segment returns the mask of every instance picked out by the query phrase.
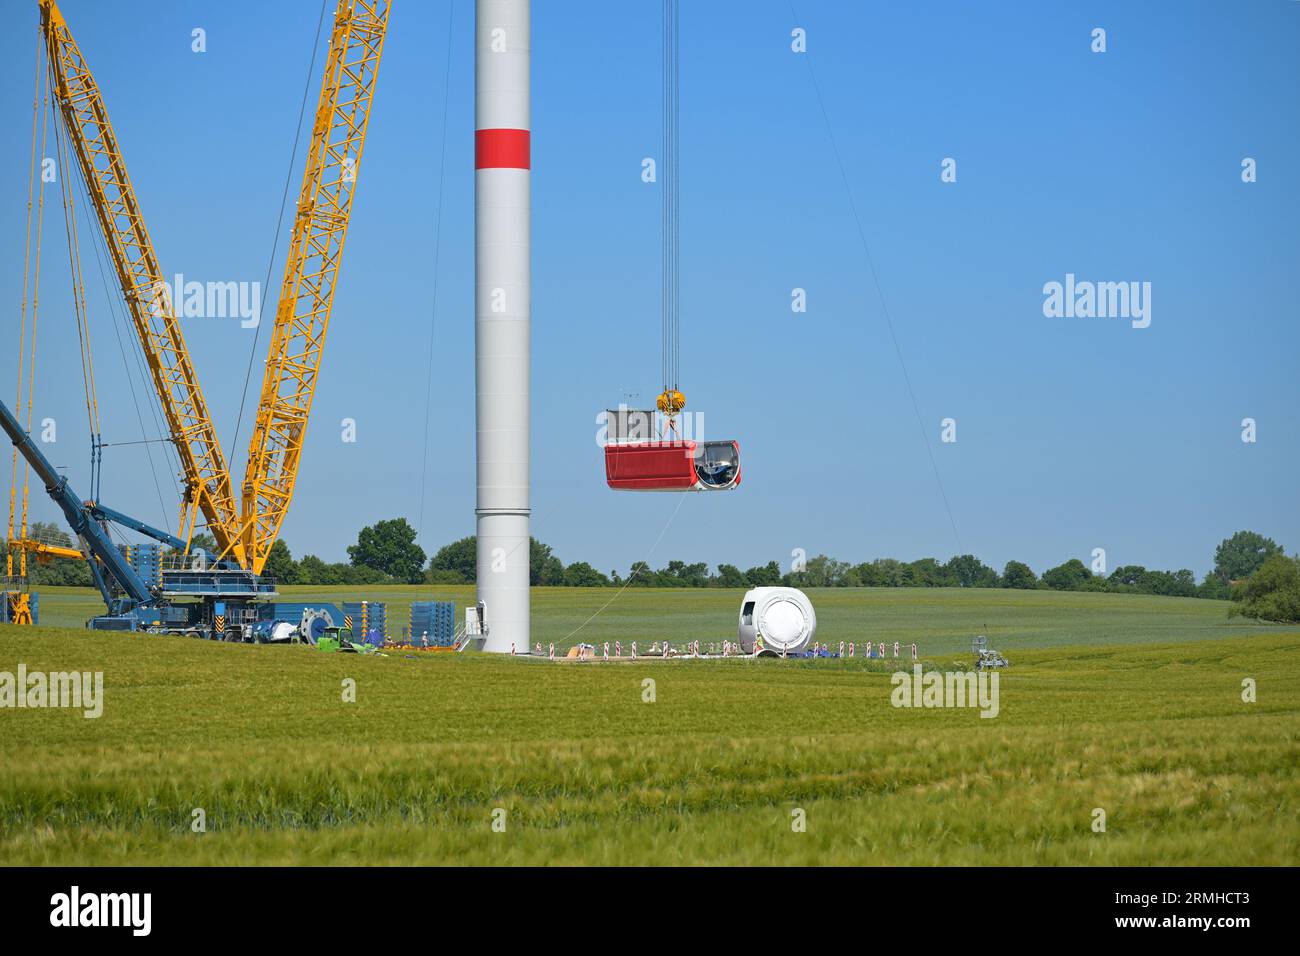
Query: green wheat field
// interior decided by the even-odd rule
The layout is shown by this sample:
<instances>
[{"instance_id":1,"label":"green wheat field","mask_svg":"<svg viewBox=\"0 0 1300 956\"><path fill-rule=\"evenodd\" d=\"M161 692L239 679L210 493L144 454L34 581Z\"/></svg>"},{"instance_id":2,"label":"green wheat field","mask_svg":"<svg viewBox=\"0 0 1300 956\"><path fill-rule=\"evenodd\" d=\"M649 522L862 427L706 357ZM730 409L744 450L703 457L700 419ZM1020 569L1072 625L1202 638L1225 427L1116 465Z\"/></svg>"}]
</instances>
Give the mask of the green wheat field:
<instances>
[{"instance_id":1,"label":"green wheat field","mask_svg":"<svg viewBox=\"0 0 1300 956\"><path fill-rule=\"evenodd\" d=\"M106 700L99 720L68 710L0 709L0 864L549 864L1294 865L1300 855L1300 631L1229 619L1227 603L1150 596L985 590L841 589L809 592L818 612L820 641L917 642L924 664L946 670L970 667L970 635L983 632L1014 664L1000 679L1000 715L984 720L973 709L895 709L890 703L892 661L667 661L560 663L472 654L337 655L298 646L227 645L182 638L85 632L79 625L99 607L93 592L44 590L39 628L0 627L0 671L102 670ZM613 589L534 589L534 633L541 642L722 639L733 635L740 591L629 589L616 597ZM384 599L399 626L412 599L435 597L465 603L470 589L287 589L286 600ZM1246 678L1255 681L1257 701L1241 698ZM347 679L355 681L356 702L342 700ZM1105 813L1105 832L1093 830L1098 808Z\"/></svg>"}]
</instances>

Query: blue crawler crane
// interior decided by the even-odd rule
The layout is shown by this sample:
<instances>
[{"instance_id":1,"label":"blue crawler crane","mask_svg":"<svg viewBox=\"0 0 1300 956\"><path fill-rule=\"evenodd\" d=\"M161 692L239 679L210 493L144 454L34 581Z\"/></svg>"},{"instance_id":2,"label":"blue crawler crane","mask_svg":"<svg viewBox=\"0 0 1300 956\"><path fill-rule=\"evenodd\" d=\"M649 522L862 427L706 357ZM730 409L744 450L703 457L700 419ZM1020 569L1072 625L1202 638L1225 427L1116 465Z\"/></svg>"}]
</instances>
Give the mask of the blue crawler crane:
<instances>
[{"instance_id":1,"label":"blue crawler crane","mask_svg":"<svg viewBox=\"0 0 1300 956\"><path fill-rule=\"evenodd\" d=\"M7 406L0 400L0 425L43 483L81 545L95 583L105 601L106 612L87 621L89 629L184 634L218 640L251 641L261 606L278 595L274 584L248 570L218 559L202 549L191 554L184 540L91 500L83 503L42 452ZM110 522L158 541L183 556L175 567L161 569L158 581L148 582L114 543L107 530Z\"/></svg>"}]
</instances>

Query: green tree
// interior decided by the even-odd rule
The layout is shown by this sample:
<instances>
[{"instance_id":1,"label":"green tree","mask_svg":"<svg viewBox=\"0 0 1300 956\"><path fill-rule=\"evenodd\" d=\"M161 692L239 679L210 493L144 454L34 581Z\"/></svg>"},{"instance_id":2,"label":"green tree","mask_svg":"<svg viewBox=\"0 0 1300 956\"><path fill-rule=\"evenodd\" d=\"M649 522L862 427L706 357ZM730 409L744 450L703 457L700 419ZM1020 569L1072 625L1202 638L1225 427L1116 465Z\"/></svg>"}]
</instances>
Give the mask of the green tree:
<instances>
[{"instance_id":1,"label":"green tree","mask_svg":"<svg viewBox=\"0 0 1300 956\"><path fill-rule=\"evenodd\" d=\"M428 580L433 583L475 583L477 575L477 536L470 535L442 547L434 554L429 564ZM529 552L529 580L531 586L557 586L565 584L565 564L555 556L551 547L535 538L530 537ZM607 584L609 580L598 572L594 572Z\"/></svg>"},{"instance_id":2,"label":"green tree","mask_svg":"<svg viewBox=\"0 0 1300 956\"><path fill-rule=\"evenodd\" d=\"M869 587L878 587L887 586L885 582L885 576L878 561L876 562L865 562L858 565L853 569L853 575L858 586Z\"/></svg>"},{"instance_id":3,"label":"green tree","mask_svg":"<svg viewBox=\"0 0 1300 956\"><path fill-rule=\"evenodd\" d=\"M529 554L530 568L530 584L534 586L550 586L562 584L564 572L564 565L558 558L554 556L551 547L534 538L530 538L530 550Z\"/></svg>"},{"instance_id":4,"label":"green tree","mask_svg":"<svg viewBox=\"0 0 1300 956\"><path fill-rule=\"evenodd\" d=\"M749 568L745 573L745 577L750 587L777 586L781 584L782 578L780 567L776 561L771 561L766 566Z\"/></svg>"},{"instance_id":5,"label":"green tree","mask_svg":"<svg viewBox=\"0 0 1300 956\"><path fill-rule=\"evenodd\" d=\"M345 563L330 565L336 578L336 583L347 585L363 585L389 583L393 580L390 576L379 570L365 565L352 565ZM418 579L413 581L408 579L405 583L419 583Z\"/></svg>"},{"instance_id":6,"label":"green tree","mask_svg":"<svg viewBox=\"0 0 1300 956\"><path fill-rule=\"evenodd\" d=\"M655 573L659 585L669 587L681 587L686 585L681 576L682 571L685 567L685 563L679 560L670 560L666 566Z\"/></svg>"},{"instance_id":7,"label":"green tree","mask_svg":"<svg viewBox=\"0 0 1300 956\"><path fill-rule=\"evenodd\" d=\"M1233 587L1234 614L1272 622L1289 623L1300 623L1300 559L1274 554L1267 558L1251 576Z\"/></svg>"},{"instance_id":8,"label":"green tree","mask_svg":"<svg viewBox=\"0 0 1300 956\"><path fill-rule=\"evenodd\" d=\"M1196 588L1194 578L1190 570L1184 569L1177 572L1157 571L1146 571L1138 581L1137 588L1140 592L1150 594L1187 597L1195 594Z\"/></svg>"},{"instance_id":9,"label":"green tree","mask_svg":"<svg viewBox=\"0 0 1300 956\"><path fill-rule=\"evenodd\" d=\"M888 587L894 587L903 586L905 577L903 564L896 559L888 558L882 558L868 564L860 565L859 571L865 586Z\"/></svg>"},{"instance_id":10,"label":"green tree","mask_svg":"<svg viewBox=\"0 0 1300 956\"><path fill-rule=\"evenodd\" d=\"M945 575L953 585L963 587L992 588L998 586L998 574L994 569L984 564L972 554L953 556L944 567Z\"/></svg>"},{"instance_id":11,"label":"green tree","mask_svg":"<svg viewBox=\"0 0 1300 956\"><path fill-rule=\"evenodd\" d=\"M1213 572L1208 572L1197 590L1197 596L1204 599L1219 600L1228 600L1231 596L1231 588L1229 584Z\"/></svg>"},{"instance_id":12,"label":"green tree","mask_svg":"<svg viewBox=\"0 0 1300 956\"><path fill-rule=\"evenodd\" d=\"M426 583L437 584L457 585L466 583L465 579L461 573L455 571L430 569L425 575Z\"/></svg>"},{"instance_id":13,"label":"green tree","mask_svg":"<svg viewBox=\"0 0 1300 956\"><path fill-rule=\"evenodd\" d=\"M84 559L55 558L42 562L29 555L28 562L28 581L31 586L49 586L90 587L94 585L94 580L88 563Z\"/></svg>"},{"instance_id":14,"label":"green tree","mask_svg":"<svg viewBox=\"0 0 1300 956\"><path fill-rule=\"evenodd\" d=\"M1042 580L1047 587L1060 591L1080 590L1091 577L1090 571L1077 557L1044 572Z\"/></svg>"},{"instance_id":15,"label":"green tree","mask_svg":"<svg viewBox=\"0 0 1300 956\"><path fill-rule=\"evenodd\" d=\"M278 538L273 544L263 568L263 573L269 577L278 584L297 584L297 564L293 559L289 548L284 540Z\"/></svg>"},{"instance_id":16,"label":"green tree","mask_svg":"<svg viewBox=\"0 0 1300 956\"><path fill-rule=\"evenodd\" d=\"M1284 554L1283 549L1274 541L1255 532L1242 530L1222 541L1215 552L1215 573L1225 582L1239 581L1250 577L1271 556Z\"/></svg>"},{"instance_id":17,"label":"green tree","mask_svg":"<svg viewBox=\"0 0 1300 956\"><path fill-rule=\"evenodd\" d=\"M657 575L645 561L637 561L631 565L629 573L629 582L631 586L647 587L657 585Z\"/></svg>"},{"instance_id":18,"label":"green tree","mask_svg":"<svg viewBox=\"0 0 1300 956\"><path fill-rule=\"evenodd\" d=\"M678 587L705 587L709 584L708 565L702 562L688 564L679 560L670 560L665 568L660 570L656 576L661 586Z\"/></svg>"},{"instance_id":19,"label":"green tree","mask_svg":"<svg viewBox=\"0 0 1300 956\"><path fill-rule=\"evenodd\" d=\"M355 566L345 563L329 563L313 555L305 555L296 565L296 583L314 585L333 586L381 582L387 580L387 575L376 569L363 566Z\"/></svg>"},{"instance_id":20,"label":"green tree","mask_svg":"<svg viewBox=\"0 0 1300 956\"><path fill-rule=\"evenodd\" d=\"M558 586L564 584L565 566L559 558L554 556L548 556L543 561L537 573L536 586Z\"/></svg>"},{"instance_id":21,"label":"green tree","mask_svg":"<svg viewBox=\"0 0 1300 956\"><path fill-rule=\"evenodd\" d=\"M587 562L575 562L564 569L562 583L569 587L604 587L610 584L609 579Z\"/></svg>"},{"instance_id":22,"label":"green tree","mask_svg":"<svg viewBox=\"0 0 1300 956\"><path fill-rule=\"evenodd\" d=\"M1002 587L1016 589L1035 589L1038 585L1038 579L1034 572L1027 564L1013 560L1006 563L1002 575Z\"/></svg>"},{"instance_id":23,"label":"green tree","mask_svg":"<svg viewBox=\"0 0 1300 956\"><path fill-rule=\"evenodd\" d=\"M728 564L718 564L718 574L715 580L718 586L725 588L744 588L748 583L744 575L736 566Z\"/></svg>"},{"instance_id":24,"label":"green tree","mask_svg":"<svg viewBox=\"0 0 1300 956\"><path fill-rule=\"evenodd\" d=\"M349 558L353 566L370 568L403 582L418 583L422 582L425 553L415 542L416 531L404 517L379 521L374 525L363 528L359 534L357 544L347 548Z\"/></svg>"},{"instance_id":25,"label":"green tree","mask_svg":"<svg viewBox=\"0 0 1300 956\"><path fill-rule=\"evenodd\" d=\"M430 562L430 580L434 583L474 583L476 579L477 559L476 536L470 535L444 546L437 551Z\"/></svg>"},{"instance_id":26,"label":"green tree","mask_svg":"<svg viewBox=\"0 0 1300 956\"><path fill-rule=\"evenodd\" d=\"M306 555L297 562L297 576L299 584L310 585L322 585L333 583L329 580L330 572L329 566L321 559L314 555Z\"/></svg>"},{"instance_id":27,"label":"green tree","mask_svg":"<svg viewBox=\"0 0 1300 956\"><path fill-rule=\"evenodd\" d=\"M1130 588L1138 588L1145 577L1148 573L1145 567L1137 565L1126 565L1118 568L1111 573L1108 580L1112 585Z\"/></svg>"},{"instance_id":28,"label":"green tree","mask_svg":"<svg viewBox=\"0 0 1300 956\"><path fill-rule=\"evenodd\" d=\"M1181 569L1172 573L1172 592L1173 596L1194 597L1197 592L1197 587L1194 574L1190 569Z\"/></svg>"},{"instance_id":29,"label":"green tree","mask_svg":"<svg viewBox=\"0 0 1300 956\"><path fill-rule=\"evenodd\" d=\"M934 558L925 558L903 565L901 571L901 582L903 586L916 587L932 587L943 586L948 583L947 574Z\"/></svg>"},{"instance_id":30,"label":"green tree","mask_svg":"<svg viewBox=\"0 0 1300 956\"><path fill-rule=\"evenodd\" d=\"M791 587L831 587L842 586L851 567L848 563L831 558L823 553L807 560L802 571L792 572L785 578Z\"/></svg>"}]
</instances>

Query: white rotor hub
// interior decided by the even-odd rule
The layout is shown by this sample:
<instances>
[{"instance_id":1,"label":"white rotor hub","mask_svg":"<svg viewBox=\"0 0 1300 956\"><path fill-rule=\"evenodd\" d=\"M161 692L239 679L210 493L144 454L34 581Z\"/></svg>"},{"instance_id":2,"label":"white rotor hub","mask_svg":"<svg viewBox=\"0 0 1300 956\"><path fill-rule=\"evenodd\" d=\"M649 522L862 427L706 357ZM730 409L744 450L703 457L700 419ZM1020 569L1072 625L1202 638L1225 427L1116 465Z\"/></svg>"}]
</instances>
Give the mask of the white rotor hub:
<instances>
[{"instance_id":1,"label":"white rotor hub","mask_svg":"<svg viewBox=\"0 0 1300 956\"><path fill-rule=\"evenodd\" d=\"M748 653L752 653L760 640L764 651L789 654L799 653L811 642L816 630L816 618L811 602L803 592L793 588L777 587L764 587L749 590L742 600L738 631L739 642Z\"/></svg>"}]
</instances>

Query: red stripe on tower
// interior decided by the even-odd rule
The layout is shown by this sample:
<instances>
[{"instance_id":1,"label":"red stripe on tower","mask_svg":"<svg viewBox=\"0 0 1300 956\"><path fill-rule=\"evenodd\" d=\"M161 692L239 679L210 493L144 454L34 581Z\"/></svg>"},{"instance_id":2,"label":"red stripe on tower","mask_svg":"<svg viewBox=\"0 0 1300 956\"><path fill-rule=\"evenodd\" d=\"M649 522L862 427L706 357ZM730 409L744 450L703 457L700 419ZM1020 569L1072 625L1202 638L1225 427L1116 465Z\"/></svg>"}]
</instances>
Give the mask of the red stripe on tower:
<instances>
[{"instance_id":1,"label":"red stripe on tower","mask_svg":"<svg viewBox=\"0 0 1300 956\"><path fill-rule=\"evenodd\" d=\"M506 129L482 129L476 131L476 168L509 168L530 169L530 131L525 129Z\"/></svg>"}]
</instances>

